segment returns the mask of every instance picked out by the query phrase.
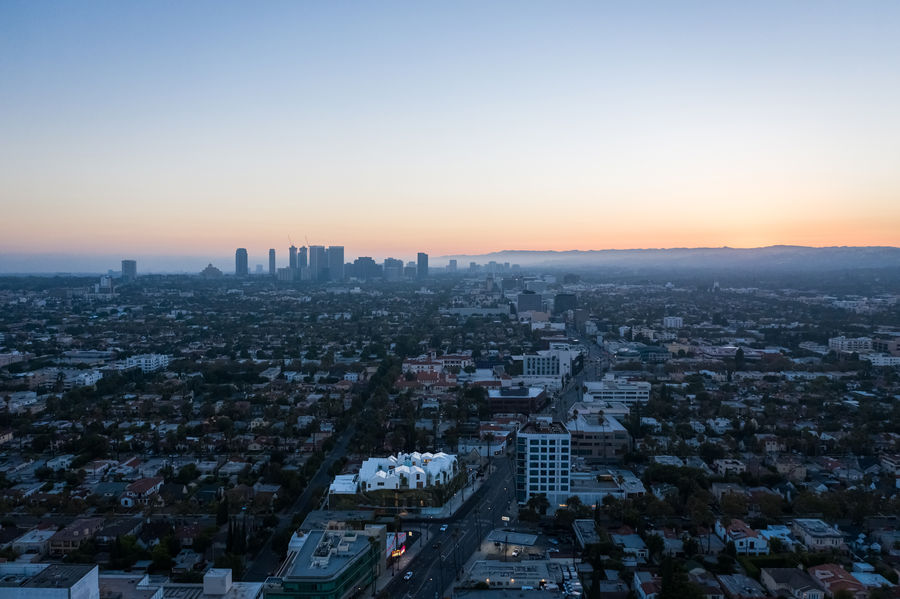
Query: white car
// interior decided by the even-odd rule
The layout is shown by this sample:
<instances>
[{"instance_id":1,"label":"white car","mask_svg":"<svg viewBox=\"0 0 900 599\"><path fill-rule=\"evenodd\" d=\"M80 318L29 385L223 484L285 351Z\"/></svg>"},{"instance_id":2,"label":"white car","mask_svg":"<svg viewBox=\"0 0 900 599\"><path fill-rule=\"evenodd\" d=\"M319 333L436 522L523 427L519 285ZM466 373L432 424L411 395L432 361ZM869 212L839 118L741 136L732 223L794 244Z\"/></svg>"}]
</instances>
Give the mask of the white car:
<instances>
[{"instance_id":1,"label":"white car","mask_svg":"<svg viewBox=\"0 0 900 599\"><path fill-rule=\"evenodd\" d=\"M449 526L448 524L443 524L442 526L441 524L440 531L443 532L444 532L448 530Z\"/></svg>"},{"instance_id":2,"label":"white car","mask_svg":"<svg viewBox=\"0 0 900 599\"><path fill-rule=\"evenodd\" d=\"M403 577L404 580L410 580L412 577L413 576L413 572L411 571L407 571Z\"/></svg>"}]
</instances>

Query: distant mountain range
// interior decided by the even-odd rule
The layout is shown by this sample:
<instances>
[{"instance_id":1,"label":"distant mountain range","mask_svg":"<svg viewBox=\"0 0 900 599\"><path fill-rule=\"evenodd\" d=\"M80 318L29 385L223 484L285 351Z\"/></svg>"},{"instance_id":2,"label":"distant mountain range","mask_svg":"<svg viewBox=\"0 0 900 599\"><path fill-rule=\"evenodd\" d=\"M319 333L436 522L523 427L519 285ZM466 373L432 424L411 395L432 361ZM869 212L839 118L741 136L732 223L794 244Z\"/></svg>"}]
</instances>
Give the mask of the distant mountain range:
<instances>
[{"instance_id":1,"label":"distant mountain range","mask_svg":"<svg viewBox=\"0 0 900 599\"><path fill-rule=\"evenodd\" d=\"M531 267L571 268L579 270L597 268L634 269L722 270L737 269L747 271L765 270L772 271L815 271L820 272L864 268L881 268L900 267L900 248L887 246L839 247L778 246L742 249L726 247L716 248L680 248L656 249L541 251L507 250L477 255L455 255L436 257L432 261L437 267L452 259L458 260L458 269L465 269L471 261L481 264L493 261Z\"/></svg>"}]
</instances>

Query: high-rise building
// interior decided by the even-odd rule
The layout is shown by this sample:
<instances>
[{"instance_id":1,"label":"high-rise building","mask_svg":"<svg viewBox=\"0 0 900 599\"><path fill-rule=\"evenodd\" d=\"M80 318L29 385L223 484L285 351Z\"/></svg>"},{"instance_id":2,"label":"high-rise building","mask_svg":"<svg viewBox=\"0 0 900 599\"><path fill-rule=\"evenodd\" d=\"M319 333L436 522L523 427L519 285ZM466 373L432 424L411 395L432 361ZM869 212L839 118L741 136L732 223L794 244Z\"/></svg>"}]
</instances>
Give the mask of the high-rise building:
<instances>
[{"instance_id":1,"label":"high-rise building","mask_svg":"<svg viewBox=\"0 0 900 599\"><path fill-rule=\"evenodd\" d=\"M298 267L297 260L297 247L292 244L289 248L289 268L295 271Z\"/></svg>"},{"instance_id":2,"label":"high-rise building","mask_svg":"<svg viewBox=\"0 0 900 599\"><path fill-rule=\"evenodd\" d=\"M359 279L366 280L370 280L379 277L381 274L381 267L370 257L360 256L354 262L354 276Z\"/></svg>"},{"instance_id":3,"label":"high-rise building","mask_svg":"<svg viewBox=\"0 0 900 599\"><path fill-rule=\"evenodd\" d=\"M522 313L528 311L540 312L543 311L543 303L541 295L532 291L525 290L517 296L517 312L521 314Z\"/></svg>"},{"instance_id":4,"label":"high-rise building","mask_svg":"<svg viewBox=\"0 0 900 599\"><path fill-rule=\"evenodd\" d=\"M269 276L276 276L276 250L273 248L269 250Z\"/></svg>"},{"instance_id":5,"label":"high-rise building","mask_svg":"<svg viewBox=\"0 0 900 599\"><path fill-rule=\"evenodd\" d=\"M308 265L308 250L306 246L299 247L297 254L297 262L296 269L305 269Z\"/></svg>"},{"instance_id":6,"label":"high-rise building","mask_svg":"<svg viewBox=\"0 0 900 599\"><path fill-rule=\"evenodd\" d=\"M327 273L327 254L325 246L313 245L309 247L309 261L310 279L316 281L325 280Z\"/></svg>"},{"instance_id":7,"label":"high-rise building","mask_svg":"<svg viewBox=\"0 0 900 599\"><path fill-rule=\"evenodd\" d=\"M675 316L665 316L663 319L663 328L673 328L678 329L683 328L684 320L683 322L683 317Z\"/></svg>"},{"instance_id":8,"label":"high-rise building","mask_svg":"<svg viewBox=\"0 0 900 599\"><path fill-rule=\"evenodd\" d=\"M456 272L457 270L457 264L458 264L456 259L451 259L448 264L447 269L450 272Z\"/></svg>"},{"instance_id":9,"label":"high-rise building","mask_svg":"<svg viewBox=\"0 0 900 599\"><path fill-rule=\"evenodd\" d=\"M571 436L564 424L552 421L551 417L538 417L533 421L529 422L517 433L516 446L516 499L521 504L526 503L533 495L544 494L552 507L564 503L570 495Z\"/></svg>"},{"instance_id":10,"label":"high-rise building","mask_svg":"<svg viewBox=\"0 0 900 599\"><path fill-rule=\"evenodd\" d=\"M554 313L559 314L571 310L573 311L577 309L577 296L572 293L558 293L554 299Z\"/></svg>"},{"instance_id":11,"label":"high-rise building","mask_svg":"<svg viewBox=\"0 0 900 599\"><path fill-rule=\"evenodd\" d=\"M128 283L133 281L137 278L136 265L136 260L121 260L121 275L122 283Z\"/></svg>"},{"instance_id":12,"label":"high-rise building","mask_svg":"<svg viewBox=\"0 0 900 599\"><path fill-rule=\"evenodd\" d=\"M328 246L327 252L328 274L329 280L336 281L342 281L344 278L344 246Z\"/></svg>"},{"instance_id":13,"label":"high-rise building","mask_svg":"<svg viewBox=\"0 0 900 599\"><path fill-rule=\"evenodd\" d=\"M248 262L248 254L246 248L237 248L235 255L235 274L239 277L246 277L249 275Z\"/></svg>"},{"instance_id":14,"label":"high-rise building","mask_svg":"<svg viewBox=\"0 0 900 599\"><path fill-rule=\"evenodd\" d=\"M398 281L401 279L403 271L403 264L402 260L391 258L386 258L384 261L384 279L387 281Z\"/></svg>"},{"instance_id":15,"label":"high-rise building","mask_svg":"<svg viewBox=\"0 0 900 599\"><path fill-rule=\"evenodd\" d=\"M417 269L416 273L418 279L423 279L428 277L428 254L420 251L417 255Z\"/></svg>"}]
</instances>

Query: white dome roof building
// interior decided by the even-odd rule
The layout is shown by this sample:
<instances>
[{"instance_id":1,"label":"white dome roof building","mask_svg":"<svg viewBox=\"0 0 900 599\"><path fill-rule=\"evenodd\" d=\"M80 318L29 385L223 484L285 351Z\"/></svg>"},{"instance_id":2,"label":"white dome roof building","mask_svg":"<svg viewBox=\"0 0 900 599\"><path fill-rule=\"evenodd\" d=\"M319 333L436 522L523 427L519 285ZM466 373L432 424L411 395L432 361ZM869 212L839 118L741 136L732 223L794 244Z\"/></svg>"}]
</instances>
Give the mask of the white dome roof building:
<instances>
[{"instance_id":1,"label":"white dome roof building","mask_svg":"<svg viewBox=\"0 0 900 599\"><path fill-rule=\"evenodd\" d=\"M362 463L358 478L361 492L386 489L421 489L449 483L458 472L458 464L456 456L439 452L435 454L414 452L405 454L401 452L394 456L371 458Z\"/></svg>"}]
</instances>

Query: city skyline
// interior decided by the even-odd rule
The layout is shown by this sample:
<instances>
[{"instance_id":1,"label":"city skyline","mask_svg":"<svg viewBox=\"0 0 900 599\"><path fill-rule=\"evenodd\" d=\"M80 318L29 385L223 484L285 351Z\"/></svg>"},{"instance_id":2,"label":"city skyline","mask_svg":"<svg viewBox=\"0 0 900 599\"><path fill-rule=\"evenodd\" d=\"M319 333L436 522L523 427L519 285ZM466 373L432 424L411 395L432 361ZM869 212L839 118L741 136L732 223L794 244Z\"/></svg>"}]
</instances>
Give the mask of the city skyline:
<instances>
[{"instance_id":1,"label":"city skyline","mask_svg":"<svg viewBox=\"0 0 900 599\"><path fill-rule=\"evenodd\" d=\"M396 255L375 255L352 251L346 255L341 245L313 245L297 247L260 249L233 248L229 255L179 256L129 253L121 255L105 254L88 255L72 254L0 254L0 274L15 275L65 273L101 274L122 272L127 262L129 271L134 272L136 260L138 274L195 274L208 265L219 267L226 273L236 273L238 255L243 255L244 276L281 276L281 271L292 270L299 274L303 270L315 271L317 275L302 279L292 275L290 280L332 280L329 271L337 265L337 255L343 256L343 265L353 265L361 260L368 264L398 267L401 271L408 266L427 273L430 265L443 270L449 266L452 272L466 272L470 264L481 266L512 264L529 268L593 270L613 268L736 269L743 271L765 268L775 271L835 271L862 268L894 268L900 258L900 248L892 246L826 246L822 247L781 245L752 248L719 247L713 248L645 248L589 250L503 250L481 254L456 254L438 255L421 252ZM337 251L329 257L331 248ZM121 261L122 269L115 267ZM322 279L323 272L329 275Z\"/></svg>"},{"instance_id":2,"label":"city skyline","mask_svg":"<svg viewBox=\"0 0 900 599\"><path fill-rule=\"evenodd\" d=\"M272 5L266 10L241 6L93 4L89 6L8 3L0 7L0 72L6 84L0 102L0 206L0 254L70 253L124 255L226 256L239 243L254 255L301 240L339 240L362 255L407 257L424 247L433 255L511 250L798 245L900 245L900 116L893 107L900 103L899 5L884 1L865 5L759 3L731 6L688 2L654 9L578 2L561 8L531 3L416 7L349 5Z\"/></svg>"}]
</instances>

